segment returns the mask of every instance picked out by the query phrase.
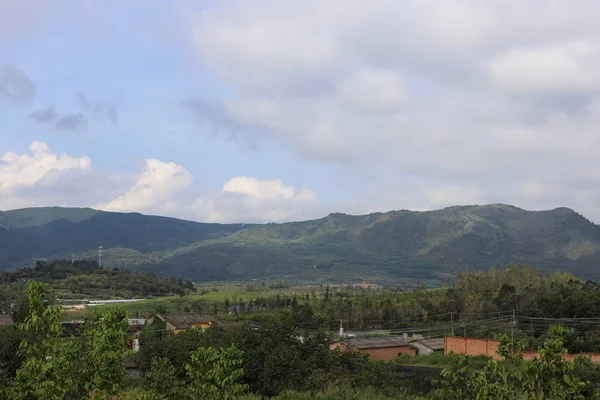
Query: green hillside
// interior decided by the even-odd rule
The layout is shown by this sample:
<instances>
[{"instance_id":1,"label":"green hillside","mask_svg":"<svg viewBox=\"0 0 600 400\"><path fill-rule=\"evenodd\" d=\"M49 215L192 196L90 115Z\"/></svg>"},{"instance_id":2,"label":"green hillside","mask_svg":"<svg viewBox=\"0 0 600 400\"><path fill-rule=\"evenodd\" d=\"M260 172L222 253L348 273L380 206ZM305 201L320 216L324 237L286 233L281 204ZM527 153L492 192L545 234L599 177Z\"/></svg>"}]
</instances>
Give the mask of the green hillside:
<instances>
[{"instance_id":1,"label":"green hillside","mask_svg":"<svg viewBox=\"0 0 600 400\"><path fill-rule=\"evenodd\" d=\"M74 252L94 257L98 244L105 247L105 265L131 268L165 275L184 276L198 281L266 279L290 279L296 282L342 282L370 280L380 282L417 281L434 284L457 270L486 269L499 264L525 263L550 271L560 269L585 278L600 278L600 228L572 210L564 208L547 211L528 211L508 205L488 205L484 206L459 206L428 212L398 211L357 216L336 213L317 220L279 224L251 225L204 224L160 217L63 209L39 209L17 212L26 216L19 225L13 222L10 229L0 229L0 262L7 265L29 262L30 258L67 256ZM16 221L16 217L7 214L3 212L0 221ZM45 211L59 219L51 220L50 216L34 216Z\"/></svg>"},{"instance_id":2,"label":"green hillside","mask_svg":"<svg viewBox=\"0 0 600 400\"><path fill-rule=\"evenodd\" d=\"M44 225L60 219L72 222L79 222L87 220L100 211L98 211L88 208L72 208L51 207L31 208L15 210L4 212L0 211L0 228L10 229L14 229L43 226Z\"/></svg>"},{"instance_id":3,"label":"green hillside","mask_svg":"<svg viewBox=\"0 0 600 400\"><path fill-rule=\"evenodd\" d=\"M65 258L70 259L72 255L94 257L99 246L104 246L107 262L112 266L134 266L144 262L159 261L174 250L208 240L220 239L243 228L242 224L223 225L219 224L203 224L171 218L144 215L136 213L114 213L83 209L70 209L51 207L0 212L0 267L32 266L34 258L60 259Z\"/></svg>"}]
</instances>

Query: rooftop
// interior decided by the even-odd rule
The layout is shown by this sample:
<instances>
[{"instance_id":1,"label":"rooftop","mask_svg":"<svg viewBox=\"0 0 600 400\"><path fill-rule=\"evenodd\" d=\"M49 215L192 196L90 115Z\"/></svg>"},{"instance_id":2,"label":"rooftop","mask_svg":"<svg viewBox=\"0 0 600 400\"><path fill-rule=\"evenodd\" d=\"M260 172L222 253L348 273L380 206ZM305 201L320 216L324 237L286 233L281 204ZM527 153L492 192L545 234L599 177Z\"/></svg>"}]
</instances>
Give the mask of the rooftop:
<instances>
[{"instance_id":1,"label":"rooftop","mask_svg":"<svg viewBox=\"0 0 600 400\"><path fill-rule=\"evenodd\" d=\"M353 347L357 349L382 348L393 347L407 346L411 346L410 342L408 342L401 337L382 337L380 338L352 339L348 340L348 344Z\"/></svg>"},{"instance_id":2,"label":"rooftop","mask_svg":"<svg viewBox=\"0 0 600 400\"><path fill-rule=\"evenodd\" d=\"M445 345L445 341L443 337L438 339L426 339L416 340L420 343L432 349L433 350L444 350Z\"/></svg>"}]
</instances>

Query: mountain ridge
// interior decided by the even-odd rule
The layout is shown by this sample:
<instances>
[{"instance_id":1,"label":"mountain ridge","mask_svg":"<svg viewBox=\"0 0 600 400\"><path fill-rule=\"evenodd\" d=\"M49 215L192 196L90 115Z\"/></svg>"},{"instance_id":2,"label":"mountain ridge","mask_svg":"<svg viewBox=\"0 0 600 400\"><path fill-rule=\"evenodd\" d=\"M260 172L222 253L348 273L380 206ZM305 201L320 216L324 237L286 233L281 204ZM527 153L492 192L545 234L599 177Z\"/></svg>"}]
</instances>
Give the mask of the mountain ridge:
<instances>
[{"instance_id":1,"label":"mountain ridge","mask_svg":"<svg viewBox=\"0 0 600 400\"><path fill-rule=\"evenodd\" d=\"M431 211L402 210L356 215L333 213L319 219L274 224L210 224L136 213L115 213L83 208L34 208L0 212L0 268L26 265L35 257L55 258L69 256L73 252L93 258L99 245L104 246L106 266L118 266L165 275L186 276L198 281L209 280L288 279L304 282L323 281L355 281L367 279L383 281L423 281L433 283L448 275L464 269L487 269L499 264L527 263L547 271L566 270L583 277L600 277L600 227L570 208L560 207L550 210L531 211L505 204L453 206Z\"/></svg>"}]
</instances>

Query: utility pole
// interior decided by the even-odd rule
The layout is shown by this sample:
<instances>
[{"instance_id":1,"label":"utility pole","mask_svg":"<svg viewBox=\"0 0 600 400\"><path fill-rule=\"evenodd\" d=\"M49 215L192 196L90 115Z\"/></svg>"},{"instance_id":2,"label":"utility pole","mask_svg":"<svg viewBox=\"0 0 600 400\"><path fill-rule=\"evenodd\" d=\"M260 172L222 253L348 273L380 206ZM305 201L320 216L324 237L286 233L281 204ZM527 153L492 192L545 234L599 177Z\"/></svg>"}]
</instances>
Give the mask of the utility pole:
<instances>
[{"instance_id":1,"label":"utility pole","mask_svg":"<svg viewBox=\"0 0 600 400\"><path fill-rule=\"evenodd\" d=\"M511 339L513 350L514 348L514 327L516 323L516 314L515 316L516 310L513 310L512 315L511 332Z\"/></svg>"},{"instance_id":2,"label":"utility pole","mask_svg":"<svg viewBox=\"0 0 600 400\"><path fill-rule=\"evenodd\" d=\"M530 320L531 332L531 334L532 338L534 336L533 321L534 320Z\"/></svg>"},{"instance_id":3,"label":"utility pole","mask_svg":"<svg viewBox=\"0 0 600 400\"><path fill-rule=\"evenodd\" d=\"M453 312L450 312L451 326L451 333L453 337L454 335L453 318Z\"/></svg>"}]
</instances>

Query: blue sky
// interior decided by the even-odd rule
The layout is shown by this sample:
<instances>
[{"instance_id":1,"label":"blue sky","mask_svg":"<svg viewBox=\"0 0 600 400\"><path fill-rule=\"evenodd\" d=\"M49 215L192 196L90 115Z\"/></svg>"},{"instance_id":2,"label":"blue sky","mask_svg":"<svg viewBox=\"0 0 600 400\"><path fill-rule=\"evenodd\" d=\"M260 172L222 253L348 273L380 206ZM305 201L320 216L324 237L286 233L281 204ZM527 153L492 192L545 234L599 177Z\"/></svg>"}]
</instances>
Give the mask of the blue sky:
<instances>
[{"instance_id":1,"label":"blue sky","mask_svg":"<svg viewBox=\"0 0 600 400\"><path fill-rule=\"evenodd\" d=\"M441 4L428 0L358 2L334 0L296 2L227 0L217 1L131 1L4 0L0 14L0 210L42 205L89 206L116 211L136 211L205 221L238 222L284 221L320 217L332 212L362 213L400 209L426 210L459 204L509 203L533 210L569 206L597 221L600 217L595 205L600 199L596 126L600 120L600 28L595 28L600 6L587 0L569 8L548 0L521 2L452 0Z\"/></svg>"}]
</instances>

